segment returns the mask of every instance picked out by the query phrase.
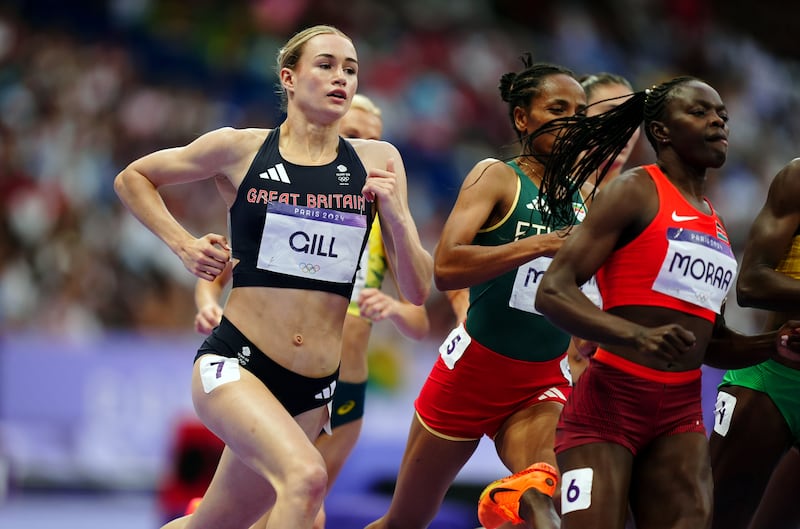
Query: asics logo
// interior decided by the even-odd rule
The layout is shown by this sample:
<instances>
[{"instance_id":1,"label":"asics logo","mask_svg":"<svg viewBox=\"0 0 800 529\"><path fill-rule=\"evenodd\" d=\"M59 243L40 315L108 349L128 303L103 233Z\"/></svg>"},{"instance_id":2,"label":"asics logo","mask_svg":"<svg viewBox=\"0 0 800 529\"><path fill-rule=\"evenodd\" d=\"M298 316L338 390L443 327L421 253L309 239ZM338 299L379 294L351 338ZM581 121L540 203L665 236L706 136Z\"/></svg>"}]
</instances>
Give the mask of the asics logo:
<instances>
[{"instance_id":1,"label":"asics logo","mask_svg":"<svg viewBox=\"0 0 800 529\"><path fill-rule=\"evenodd\" d=\"M678 215L676 210L675 209L672 213L671 217L674 222L684 222L698 219L700 217L696 216L688 216Z\"/></svg>"},{"instance_id":2,"label":"asics logo","mask_svg":"<svg viewBox=\"0 0 800 529\"><path fill-rule=\"evenodd\" d=\"M355 401L351 399L347 401L338 407L336 411L337 415L344 415L350 412L354 409L356 405Z\"/></svg>"}]
</instances>

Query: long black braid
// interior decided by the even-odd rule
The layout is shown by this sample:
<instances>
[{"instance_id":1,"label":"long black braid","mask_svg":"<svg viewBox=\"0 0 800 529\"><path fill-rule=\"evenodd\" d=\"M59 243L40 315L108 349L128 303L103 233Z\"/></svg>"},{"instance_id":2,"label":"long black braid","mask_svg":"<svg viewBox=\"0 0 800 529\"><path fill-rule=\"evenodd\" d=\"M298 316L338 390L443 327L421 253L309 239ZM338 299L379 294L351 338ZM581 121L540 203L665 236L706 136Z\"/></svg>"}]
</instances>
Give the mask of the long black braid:
<instances>
[{"instance_id":1,"label":"long black braid","mask_svg":"<svg viewBox=\"0 0 800 529\"><path fill-rule=\"evenodd\" d=\"M554 120L545 124L532 134L528 141L543 134L553 134L557 136L552 151L545 164L541 193L545 198L547 207L543 211L544 221L549 227L571 226L577 222L572 204L572 198L588 179L600 170L596 180L598 185L603 179L614 161L643 120L647 139L657 152L658 144L650 130L650 123L662 118L667 103L676 87L698 79L686 76L676 78L643 91L636 92L627 100L618 106L604 113L594 116L573 116Z\"/></svg>"}]
</instances>

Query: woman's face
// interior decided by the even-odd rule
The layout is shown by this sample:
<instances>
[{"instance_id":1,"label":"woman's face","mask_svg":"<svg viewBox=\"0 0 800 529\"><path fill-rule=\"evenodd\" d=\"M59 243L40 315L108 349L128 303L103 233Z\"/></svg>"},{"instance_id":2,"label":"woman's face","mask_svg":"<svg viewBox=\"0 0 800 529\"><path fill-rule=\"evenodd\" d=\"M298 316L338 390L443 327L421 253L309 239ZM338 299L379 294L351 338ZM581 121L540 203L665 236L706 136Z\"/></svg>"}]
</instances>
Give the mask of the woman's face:
<instances>
[{"instance_id":1,"label":"woman's face","mask_svg":"<svg viewBox=\"0 0 800 529\"><path fill-rule=\"evenodd\" d=\"M612 83L614 84L600 84L593 87L587 95L587 100L588 106L586 110L586 116L592 116L597 115L611 110L626 101L632 94L631 89L622 84ZM637 129L631 137L623 149L613 162L608 175L618 174L627 162L640 136L640 129Z\"/></svg>"},{"instance_id":2,"label":"woman's face","mask_svg":"<svg viewBox=\"0 0 800 529\"><path fill-rule=\"evenodd\" d=\"M723 101L715 89L702 81L690 81L673 89L671 97L666 104L661 134L666 145L670 145L677 155L688 164L701 168L720 168L726 160L728 144L728 113Z\"/></svg>"},{"instance_id":3,"label":"woman's face","mask_svg":"<svg viewBox=\"0 0 800 529\"><path fill-rule=\"evenodd\" d=\"M515 123L518 129L525 135L530 134L546 123L555 119L573 116L586 108L586 94L577 80L567 74L554 74L543 78L537 95L533 97L527 110L517 107L515 111ZM551 152L554 138L554 134L545 134L535 139L532 145L533 154L547 154Z\"/></svg>"},{"instance_id":4,"label":"woman's face","mask_svg":"<svg viewBox=\"0 0 800 529\"><path fill-rule=\"evenodd\" d=\"M283 68L281 72L281 80L287 92L290 107L294 105L306 112L314 111L326 121L341 118L347 111L358 86L358 63L355 49L350 39L334 34L315 35L304 45L301 56L294 69Z\"/></svg>"}]
</instances>

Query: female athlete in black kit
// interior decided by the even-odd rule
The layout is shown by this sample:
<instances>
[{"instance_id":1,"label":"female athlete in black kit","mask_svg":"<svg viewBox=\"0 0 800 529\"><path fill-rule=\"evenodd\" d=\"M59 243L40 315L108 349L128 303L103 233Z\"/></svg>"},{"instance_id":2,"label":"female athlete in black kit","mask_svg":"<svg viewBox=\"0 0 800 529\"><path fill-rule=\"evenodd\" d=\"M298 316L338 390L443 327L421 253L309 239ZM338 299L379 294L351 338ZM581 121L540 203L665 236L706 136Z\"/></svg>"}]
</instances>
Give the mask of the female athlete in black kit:
<instances>
[{"instance_id":1,"label":"female athlete in black kit","mask_svg":"<svg viewBox=\"0 0 800 529\"><path fill-rule=\"evenodd\" d=\"M279 77L286 104L286 120L276 130L223 128L207 133L186 146L155 152L133 162L116 177L115 188L129 210L176 253L190 272L210 281L222 271L230 257L226 237L214 233L195 238L168 211L157 189L164 185L214 178L229 209L234 267L232 287L221 324L200 348L194 365L191 394L199 418L227 444L216 473L196 513L166 524L170 528L247 528L267 510L272 509L267 527L310 528L322 502L327 482L325 463L312 442L330 419L328 408L335 386L340 356L342 328L358 262L377 203L386 251L402 294L411 302L422 305L429 293L433 259L422 246L408 207L405 171L397 149L383 141L340 139L337 122L347 111L357 88L358 60L352 41L333 26L314 26L295 35L278 54Z\"/></svg>"}]
</instances>

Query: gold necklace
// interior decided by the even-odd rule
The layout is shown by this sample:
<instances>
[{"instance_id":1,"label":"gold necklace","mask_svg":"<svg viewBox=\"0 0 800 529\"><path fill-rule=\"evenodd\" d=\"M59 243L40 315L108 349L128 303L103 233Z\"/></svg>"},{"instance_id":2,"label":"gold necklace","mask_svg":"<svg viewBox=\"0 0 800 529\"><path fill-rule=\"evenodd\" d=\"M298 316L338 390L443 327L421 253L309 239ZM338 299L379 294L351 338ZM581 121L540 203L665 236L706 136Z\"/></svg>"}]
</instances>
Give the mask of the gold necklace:
<instances>
[{"instance_id":1,"label":"gold necklace","mask_svg":"<svg viewBox=\"0 0 800 529\"><path fill-rule=\"evenodd\" d=\"M524 169L522 170L531 178L541 183L542 177L539 175L536 167L526 160L518 156L517 164ZM524 168L528 168L530 172L529 174Z\"/></svg>"}]
</instances>

